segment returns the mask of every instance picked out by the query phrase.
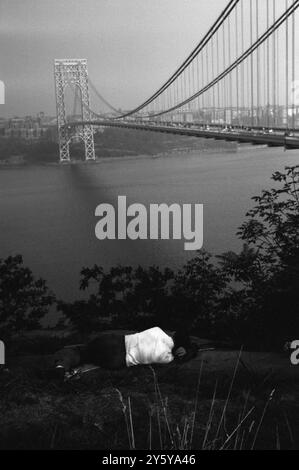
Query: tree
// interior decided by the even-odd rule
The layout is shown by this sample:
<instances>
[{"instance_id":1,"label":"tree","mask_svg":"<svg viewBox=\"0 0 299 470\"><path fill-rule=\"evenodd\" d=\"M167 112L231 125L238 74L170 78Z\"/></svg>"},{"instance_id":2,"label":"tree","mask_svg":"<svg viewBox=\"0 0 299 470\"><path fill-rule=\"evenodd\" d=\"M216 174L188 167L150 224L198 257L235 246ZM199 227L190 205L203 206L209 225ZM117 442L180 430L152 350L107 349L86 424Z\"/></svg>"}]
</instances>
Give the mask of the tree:
<instances>
[{"instance_id":1,"label":"tree","mask_svg":"<svg viewBox=\"0 0 299 470\"><path fill-rule=\"evenodd\" d=\"M246 243L241 254L227 253L221 256L222 267L229 275L232 280L240 283L243 297L239 305L240 319L243 323L244 334L267 347L282 347L283 342L292 337L299 329L299 180L299 166L285 167L285 172L275 172L272 176L272 180L279 185L269 190L263 190L260 196L256 196L252 199L257 203L246 215L247 219L239 229L238 235Z\"/></svg>"},{"instance_id":2,"label":"tree","mask_svg":"<svg viewBox=\"0 0 299 470\"><path fill-rule=\"evenodd\" d=\"M267 190L263 190L261 195L252 198L258 204L246 214L247 219L240 228L238 235L250 245L255 247L259 254L260 259L263 263L264 270L272 276L273 270L273 266L280 266L283 259L293 254L293 252L298 250L299 244L299 165L286 168L284 172L275 172L272 176L273 181L280 183L280 187Z\"/></svg>"},{"instance_id":3,"label":"tree","mask_svg":"<svg viewBox=\"0 0 299 470\"><path fill-rule=\"evenodd\" d=\"M223 313L222 304L224 297L224 292L227 285L227 274L212 262L211 255L203 251L199 251L196 257L192 258L176 275L174 284L172 289L173 313L172 317L176 319L178 328L180 324L188 328L196 328L202 334L212 333L218 319Z\"/></svg>"},{"instance_id":4,"label":"tree","mask_svg":"<svg viewBox=\"0 0 299 470\"><path fill-rule=\"evenodd\" d=\"M23 265L23 260L20 254L15 256L10 256L5 259L0 259L0 326L1 340L10 337L13 333L28 329L36 328L40 326L40 320L48 311L55 299L54 295L49 291L44 280L40 278L36 279L30 269Z\"/></svg>"},{"instance_id":5,"label":"tree","mask_svg":"<svg viewBox=\"0 0 299 470\"><path fill-rule=\"evenodd\" d=\"M88 300L70 304L59 302L58 308L77 330L86 333L103 329L107 324L108 319L111 327L130 329L143 329L164 321L162 317L167 311L167 302L169 298L168 283L173 277L172 271L168 269L162 270L156 267L143 268L139 266L136 270L129 266L116 266L105 272L102 267L96 265L91 268L83 268L81 272L80 290L89 290L89 296Z\"/></svg>"}]
</instances>

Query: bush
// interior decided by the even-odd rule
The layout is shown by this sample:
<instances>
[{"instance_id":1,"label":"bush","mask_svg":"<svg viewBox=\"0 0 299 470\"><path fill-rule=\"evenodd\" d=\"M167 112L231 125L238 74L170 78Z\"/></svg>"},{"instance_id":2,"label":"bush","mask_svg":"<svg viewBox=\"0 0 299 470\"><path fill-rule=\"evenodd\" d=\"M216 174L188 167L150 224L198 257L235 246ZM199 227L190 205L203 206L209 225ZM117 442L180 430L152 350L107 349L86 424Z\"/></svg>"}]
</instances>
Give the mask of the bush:
<instances>
[{"instance_id":1,"label":"bush","mask_svg":"<svg viewBox=\"0 0 299 470\"><path fill-rule=\"evenodd\" d=\"M4 339L19 331L26 329L32 329L40 327L40 320L48 311L55 299L54 295L49 291L45 282L42 278L35 279L30 269L23 266L23 260L20 254L15 256L10 256L5 259L0 259L0 328L1 338Z\"/></svg>"},{"instance_id":2,"label":"bush","mask_svg":"<svg viewBox=\"0 0 299 470\"><path fill-rule=\"evenodd\" d=\"M299 166L285 168L283 173L277 172L272 175L272 180L280 186L271 189L262 191L262 195L252 198L258 204L247 213L247 219L240 228L238 234L246 243L240 254L228 253L221 256L222 269L229 275L232 281L240 283L242 295L238 306L240 329L244 339L264 348L277 348L282 349L283 343L292 338L299 327L299 293L298 289L299 273Z\"/></svg>"}]
</instances>

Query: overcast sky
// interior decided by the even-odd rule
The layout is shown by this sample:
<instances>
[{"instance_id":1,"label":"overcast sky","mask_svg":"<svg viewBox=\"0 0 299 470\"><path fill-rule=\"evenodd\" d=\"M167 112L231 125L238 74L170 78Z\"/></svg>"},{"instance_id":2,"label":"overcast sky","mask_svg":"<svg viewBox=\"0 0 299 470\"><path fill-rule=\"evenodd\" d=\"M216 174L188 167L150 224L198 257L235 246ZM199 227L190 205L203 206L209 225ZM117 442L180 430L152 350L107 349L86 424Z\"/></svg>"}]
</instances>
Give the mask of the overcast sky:
<instances>
[{"instance_id":1,"label":"overcast sky","mask_svg":"<svg viewBox=\"0 0 299 470\"><path fill-rule=\"evenodd\" d=\"M101 93L116 107L131 108L150 96L185 58L191 51L227 4L226 0L0 0L0 80L4 80L6 87L6 105L0 105L0 116L34 114L41 111L55 115L53 64L54 58L87 58L90 77Z\"/></svg>"}]
</instances>

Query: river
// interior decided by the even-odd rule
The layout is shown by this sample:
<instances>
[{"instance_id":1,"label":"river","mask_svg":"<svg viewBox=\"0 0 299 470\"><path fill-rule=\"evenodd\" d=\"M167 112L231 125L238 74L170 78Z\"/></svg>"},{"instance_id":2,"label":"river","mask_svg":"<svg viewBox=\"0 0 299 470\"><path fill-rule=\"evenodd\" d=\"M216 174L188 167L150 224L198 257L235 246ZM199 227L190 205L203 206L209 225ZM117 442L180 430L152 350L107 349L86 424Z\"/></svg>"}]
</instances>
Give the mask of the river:
<instances>
[{"instance_id":1,"label":"river","mask_svg":"<svg viewBox=\"0 0 299 470\"><path fill-rule=\"evenodd\" d=\"M228 250L237 250L242 246L235 234L238 227L244 219L245 212L252 206L250 198L271 185L270 176L275 170L281 170L287 165L299 164L298 151L284 151L279 148L242 147L235 153L177 153L158 157L110 158L95 164L84 164L11 167L0 168L0 211L1 221L0 244L0 258L21 252L25 262L36 274L45 278L58 297L67 300L78 298L79 274L82 267L97 264L107 267L117 264L144 265L156 264L162 266L178 267L187 261L195 253L184 251L183 242L176 240L100 241L96 239L94 230L97 219L94 214L96 206L103 202L117 204L117 195L127 195L128 204L138 202L147 206L151 203L204 203L204 249L218 254Z\"/></svg>"}]
</instances>

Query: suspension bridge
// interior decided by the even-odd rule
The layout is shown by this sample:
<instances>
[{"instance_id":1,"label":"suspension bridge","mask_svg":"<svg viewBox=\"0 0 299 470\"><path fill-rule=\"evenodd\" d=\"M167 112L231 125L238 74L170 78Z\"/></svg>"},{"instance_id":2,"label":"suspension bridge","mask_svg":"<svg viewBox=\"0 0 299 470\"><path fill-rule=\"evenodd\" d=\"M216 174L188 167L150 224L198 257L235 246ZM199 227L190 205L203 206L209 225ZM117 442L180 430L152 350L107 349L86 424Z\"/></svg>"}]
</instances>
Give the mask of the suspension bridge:
<instances>
[{"instance_id":1,"label":"suspension bridge","mask_svg":"<svg viewBox=\"0 0 299 470\"><path fill-rule=\"evenodd\" d=\"M175 134L272 146L281 146L287 149L299 149L299 54L297 25L299 0L231 0L201 40L177 69L150 97L133 109L122 112L103 97L93 84L88 74L86 59L56 59L54 66L60 161L70 161L69 145L74 136L81 139L84 143L86 160L95 160L94 133L97 126L114 127ZM72 116L67 115L65 93L67 85L74 91L74 106ZM91 93L96 98L91 107ZM79 105L79 113L75 112Z\"/></svg>"}]
</instances>

